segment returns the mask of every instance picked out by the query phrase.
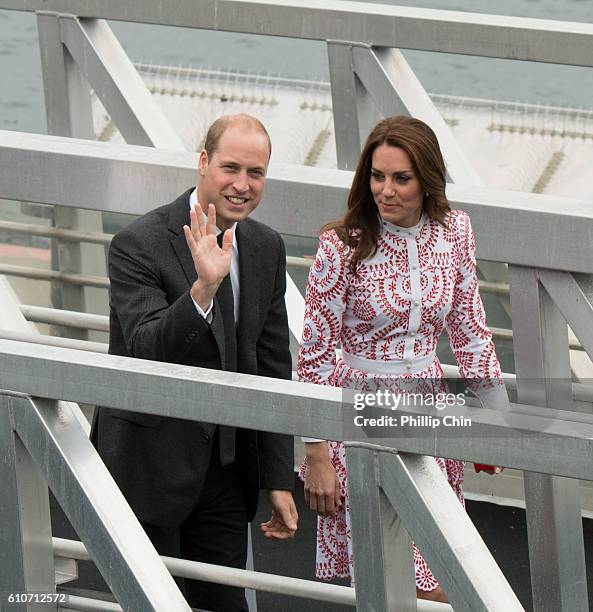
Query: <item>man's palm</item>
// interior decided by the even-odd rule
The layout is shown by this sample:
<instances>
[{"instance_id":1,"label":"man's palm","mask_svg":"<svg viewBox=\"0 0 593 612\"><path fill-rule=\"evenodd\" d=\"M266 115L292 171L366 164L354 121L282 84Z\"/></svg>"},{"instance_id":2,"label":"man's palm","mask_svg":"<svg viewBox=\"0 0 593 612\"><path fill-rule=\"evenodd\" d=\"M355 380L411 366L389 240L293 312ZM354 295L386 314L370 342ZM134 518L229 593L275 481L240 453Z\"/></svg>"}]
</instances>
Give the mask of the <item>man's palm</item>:
<instances>
[{"instance_id":1,"label":"man's palm","mask_svg":"<svg viewBox=\"0 0 593 612\"><path fill-rule=\"evenodd\" d=\"M219 284L229 272L231 263L231 250L222 248L218 246L216 236L212 235L206 235L196 244L196 249L191 251L195 269L198 277L208 284ZM232 234L231 236L231 248L232 250Z\"/></svg>"},{"instance_id":2,"label":"man's palm","mask_svg":"<svg viewBox=\"0 0 593 612\"><path fill-rule=\"evenodd\" d=\"M190 217L191 227L184 226L184 232L198 278L204 285L218 286L230 271L233 237L232 230L225 230L221 248L218 244L216 234L217 230L216 223L216 213L214 205L210 204L208 208L208 215L206 221L198 205L190 211Z\"/></svg>"}]
</instances>

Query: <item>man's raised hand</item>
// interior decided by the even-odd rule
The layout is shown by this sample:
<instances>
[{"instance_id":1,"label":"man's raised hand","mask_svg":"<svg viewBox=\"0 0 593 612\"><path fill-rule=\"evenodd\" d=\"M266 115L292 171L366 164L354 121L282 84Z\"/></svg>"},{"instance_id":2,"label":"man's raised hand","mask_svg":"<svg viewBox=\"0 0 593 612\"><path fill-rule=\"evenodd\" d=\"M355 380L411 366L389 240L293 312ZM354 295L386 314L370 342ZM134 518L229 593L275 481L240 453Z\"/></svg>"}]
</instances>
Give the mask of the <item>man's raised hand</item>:
<instances>
[{"instance_id":1,"label":"man's raised hand","mask_svg":"<svg viewBox=\"0 0 593 612\"><path fill-rule=\"evenodd\" d=\"M207 220L202 213L199 205L190 209L190 227L183 225L184 232L187 244L191 254L198 279L192 287L191 292L193 298L204 311L208 309L221 282L230 270L233 239L233 231L228 229L224 232L222 248L218 246L216 235L216 211L214 206L211 202L208 207Z\"/></svg>"}]
</instances>

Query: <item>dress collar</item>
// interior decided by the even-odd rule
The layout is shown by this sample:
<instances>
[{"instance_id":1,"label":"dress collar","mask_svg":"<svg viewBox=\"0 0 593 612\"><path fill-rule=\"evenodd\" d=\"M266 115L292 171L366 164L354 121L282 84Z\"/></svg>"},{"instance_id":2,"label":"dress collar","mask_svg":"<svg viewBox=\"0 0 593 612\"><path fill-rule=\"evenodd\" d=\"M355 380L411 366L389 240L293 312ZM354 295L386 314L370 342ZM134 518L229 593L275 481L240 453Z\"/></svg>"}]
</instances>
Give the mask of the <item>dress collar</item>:
<instances>
[{"instance_id":1,"label":"dress collar","mask_svg":"<svg viewBox=\"0 0 593 612\"><path fill-rule=\"evenodd\" d=\"M411 227L403 227L396 225L381 218L381 223L382 227L381 234L385 231L396 234L406 236L416 236L420 231L427 220L428 216L425 212L423 212L418 223Z\"/></svg>"}]
</instances>

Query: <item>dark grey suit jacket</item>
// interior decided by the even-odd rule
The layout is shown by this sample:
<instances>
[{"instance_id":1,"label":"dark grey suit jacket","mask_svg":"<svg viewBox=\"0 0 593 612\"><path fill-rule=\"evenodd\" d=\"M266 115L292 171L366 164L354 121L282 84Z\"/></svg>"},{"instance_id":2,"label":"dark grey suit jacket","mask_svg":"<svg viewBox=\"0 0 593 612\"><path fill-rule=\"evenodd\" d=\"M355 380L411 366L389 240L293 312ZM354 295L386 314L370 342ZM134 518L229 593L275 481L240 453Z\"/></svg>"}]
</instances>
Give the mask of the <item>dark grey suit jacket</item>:
<instances>
[{"instance_id":1,"label":"dark grey suit jacket","mask_svg":"<svg viewBox=\"0 0 593 612\"><path fill-rule=\"evenodd\" d=\"M224 329L215 298L212 325L197 313L189 291L197 277L182 229L189 221L189 190L171 204L155 209L132 223L114 237L109 251L110 301L110 353L140 358L223 370L224 358ZM155 525L178 525L187 517L197 502L208 468L215 425L125 411L101 408L96 411L91 438L111 473L139 519ZM239 252L240 282L240 316L237 332L237 372L289 379L291 374L287 317L284 301L285 285L285 247L279 234L261 223L247 219L237 225L236 233ZM293 437L245 430L237 430L236 457L250 520L255 513L259 489L293 489Z\"/></svg>"}]
</instances>

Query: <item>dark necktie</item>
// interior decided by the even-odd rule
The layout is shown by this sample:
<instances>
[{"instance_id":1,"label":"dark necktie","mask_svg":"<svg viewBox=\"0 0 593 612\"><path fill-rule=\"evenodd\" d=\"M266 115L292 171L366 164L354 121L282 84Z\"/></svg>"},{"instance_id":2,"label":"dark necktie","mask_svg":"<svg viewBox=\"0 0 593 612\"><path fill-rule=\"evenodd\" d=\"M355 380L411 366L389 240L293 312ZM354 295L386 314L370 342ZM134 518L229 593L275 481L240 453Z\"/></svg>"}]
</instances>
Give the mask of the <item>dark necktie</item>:
<instances>
[{"instance_id":1,"label":"dark necktie","mask_svg":"<svg viewBox=\"0 0 593 612\"><path fill-rule=\"evenodd\" d=\"M219 307L221 312L224 330L225 340L225 362L222 369L229 371L237 371L237 344L236 329L234 315L234 299L232 285L229 272L224 278L216 294ZM230 426L218 425L218 431L219 437L220 459L222 465L226 465L232 463L235 457L235 428ZM223 231L217 237L218 244L222 247Z\"/></svg>"}]
</instances>

